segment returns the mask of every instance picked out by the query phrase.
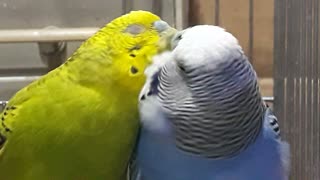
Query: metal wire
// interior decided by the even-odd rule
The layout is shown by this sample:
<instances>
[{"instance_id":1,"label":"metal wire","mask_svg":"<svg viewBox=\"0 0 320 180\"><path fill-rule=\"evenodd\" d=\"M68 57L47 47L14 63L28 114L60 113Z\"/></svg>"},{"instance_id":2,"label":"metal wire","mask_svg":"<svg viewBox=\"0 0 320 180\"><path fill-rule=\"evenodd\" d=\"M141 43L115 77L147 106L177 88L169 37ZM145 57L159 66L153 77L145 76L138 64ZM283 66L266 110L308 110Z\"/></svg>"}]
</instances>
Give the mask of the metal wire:
<instances>
[{"instance_id":1,"label":"metal wire","mask_svg":"<svg viewBox=\"0 0 320 180\"><path fill-rule=\"evenodd\" d=\"M91 27L93 28L68 28L46 29L24 29L4 30L0 30L0 43L17 43L38 42L50 42L71 41L82 41L87 39L91 36L96 32L97 32L99 28Z\"/></svg>"},{"instance_id":2,"label":"metal wire","mask_svg":"<svg viewBox=\"0 0 320 180\"><path fill-rule=\"evenodd\" d=\"M7 101L0 101L0 112L4 109L7 103Z\"/></svg>"},{"instance_id":3,"label":"metal wire","mask_svg":"<svg viewBox=\"0 0 320 180\"><path fill-rule=\"evenodd\" d=\"M274 101L274 97L272 96L264 96L263 99L265 102L269 102L273 103Z\"/></svg>"},{"instance_id":4,"label":"metal wire","mask_svg":"<svg viewBox=\"0 0 320 180\"><path fill-rule=\"evenodd\" d=\"M7 77L0 77L0 82L2 85L6 83L13 83L28 82L35 81L33 80L39 79L40 76L9 76Z\"/></svg>"}]
</instances>

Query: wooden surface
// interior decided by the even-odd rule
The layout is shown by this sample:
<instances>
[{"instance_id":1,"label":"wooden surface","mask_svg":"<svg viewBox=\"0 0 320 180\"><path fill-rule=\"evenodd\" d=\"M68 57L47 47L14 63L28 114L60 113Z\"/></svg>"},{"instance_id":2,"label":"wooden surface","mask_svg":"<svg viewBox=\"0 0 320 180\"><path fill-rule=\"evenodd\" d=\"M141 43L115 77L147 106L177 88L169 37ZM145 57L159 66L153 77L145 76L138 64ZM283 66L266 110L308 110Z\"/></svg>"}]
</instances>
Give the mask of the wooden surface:
<instances>
[{"instance_id":1,"label":"wooden surface","mask_svg":"<svg viewBox=\"0 0 320 180\"><path fill-rule=\"evenodd\" d=\"M232 33L239 41L247 56L250 56L249 51L249 33L250 35L249 28L249 5L248 0L220 0L220 5L219 22L219 26L223 27L224 28L228 31Z\"/></svg>"},{"instance_id":2,"label":"wooden surface","mask_svg":"<svg viewBox=\"0 0 320 180\"><path fill-rule=\"evenodd\" d=\"M189 18L189 26L192 26L200 24L215 24L215 12L216 4L215 0L189 0L189 11L190 9Z\"/></svg>"},{"instance_id":3,"label":"wooden surface","mask_svg":"<svg viewBox=\"0 0 320 180\"><path fill-rule=\"evenodd\" d=\"M262 96L273 96L273 87L274 81L273 83L273 78L260 78L259 81L260 89Z\"/></svg>"},{"instance_id":4,"label":"wooden surface","mask_svg":"<svg viewBox=\"0 0 320 180\"><path fill-rule=\"evenodd\" d=\"M272 77L273 73L273 56L274 26L274 0L254 0L253 5L253 43L252 60L253 64L257 71L259 76L264 77Z\"/></svg>"}]
</instances>

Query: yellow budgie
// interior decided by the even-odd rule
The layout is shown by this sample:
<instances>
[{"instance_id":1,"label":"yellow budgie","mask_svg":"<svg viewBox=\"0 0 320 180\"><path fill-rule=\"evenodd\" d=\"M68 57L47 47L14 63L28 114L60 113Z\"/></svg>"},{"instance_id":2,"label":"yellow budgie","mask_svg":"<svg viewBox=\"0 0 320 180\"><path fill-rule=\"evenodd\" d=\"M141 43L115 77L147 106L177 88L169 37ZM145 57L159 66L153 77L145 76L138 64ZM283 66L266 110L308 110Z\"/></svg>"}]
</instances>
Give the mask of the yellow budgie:
<instances>
[{"instance_id":1,"label":"yellow budgie","mask_svg":"<svg viewBox=\"0 0 320 180\"><path fill-rule=\"evenodd\" d=\"M62 65L18 92L10 101L0 116L0 180L121 180L125 179L128 162L135 142L139 124L138 112L137 108L138 94L144 83L144 70L151 60L152 56L161 51L165 50L166 41L170 39L175 30L157 16L149 12L143 11L134 11L112 21L81 45L79 49Z\"/></svg>"}]
</instances>

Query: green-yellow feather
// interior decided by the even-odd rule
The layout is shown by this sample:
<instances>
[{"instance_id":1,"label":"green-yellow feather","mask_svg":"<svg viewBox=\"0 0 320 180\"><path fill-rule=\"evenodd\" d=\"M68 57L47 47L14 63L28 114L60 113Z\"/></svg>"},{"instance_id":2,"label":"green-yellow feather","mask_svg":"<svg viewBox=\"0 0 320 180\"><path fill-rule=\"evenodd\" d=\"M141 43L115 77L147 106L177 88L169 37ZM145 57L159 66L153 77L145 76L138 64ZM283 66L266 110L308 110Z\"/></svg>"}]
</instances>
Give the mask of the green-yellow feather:
<instances>
[{"instance_id":1,"label":"green-yellow feather","mask_svg":"<svg viewBox=\"0 0 320 180\"><path fill-rule=\"evenodd\" d=\"M118 18L109 23L84 43L64 64L18 92L9 102L6 108L0 116L0 143L5 141L0 147L0 180L7 180L121 180L125 178L125 172L134 144L138 127L138 112L137 107L138 93L144 82L144 69L149 64L151 57L157 53L160 49L158 42L160 38L159 34L151 24L160 18L148 12L142 11L135 11ZM140 34L134 35L127 32L126 28L133 24L137 24L145 29ZM139 72L133 74L130 69L133 65Z\"/></svg>"}]
</instances>

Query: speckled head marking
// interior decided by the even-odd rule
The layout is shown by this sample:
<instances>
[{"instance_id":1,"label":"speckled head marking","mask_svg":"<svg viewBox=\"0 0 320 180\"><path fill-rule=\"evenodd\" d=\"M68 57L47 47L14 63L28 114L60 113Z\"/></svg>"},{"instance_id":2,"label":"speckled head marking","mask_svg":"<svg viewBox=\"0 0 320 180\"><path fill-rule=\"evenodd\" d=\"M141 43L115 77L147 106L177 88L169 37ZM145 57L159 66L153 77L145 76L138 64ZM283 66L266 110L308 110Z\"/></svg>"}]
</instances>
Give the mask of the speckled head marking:
<instances>
[{"instance_id":1,"label":"speckled head marking","mask_svg":"<svg viewBox=\"0 0 320 180\"><path fill-rule=\"evenodd\" d=\"M255 140L259 133L262 125L262 119L264 115L265 107L260 95L258 86L256 73L247 59L237 41L232 35L221 28L213 26L197 26L181 32L176 36L177 40L172 40L174 49L172 54L174 61L168 63L161 69L159 74L158 97L174 127L174 132L176 139L176 143L179 148L187 152L203 156L214 158L218 158L229 157L239 153Z\"/></svg>"},{"instance_id":2,"label":"speckled head marking","mask_svg":"<svg viewBox=\"0 0 320 180\"><path fill-rule=\"evenodd\" d=\"M106 66L106 72L103 76L113 79L120 85L122 85L129 90L131 89L137 92L145 81L144 70L149 63L154 55L160 51L166 48L160 44L162 38L166 39L168 34L175 32L175 30L157 16L147 11L133 11L118 18L117 18L109 23L92 37L85 42L69 60L70 62L74 59L85 59L86 61L93 60L99 60L98 65L101 66ZM137 83L132 83L133 80Z\"/></svg>"}]
</instances>

